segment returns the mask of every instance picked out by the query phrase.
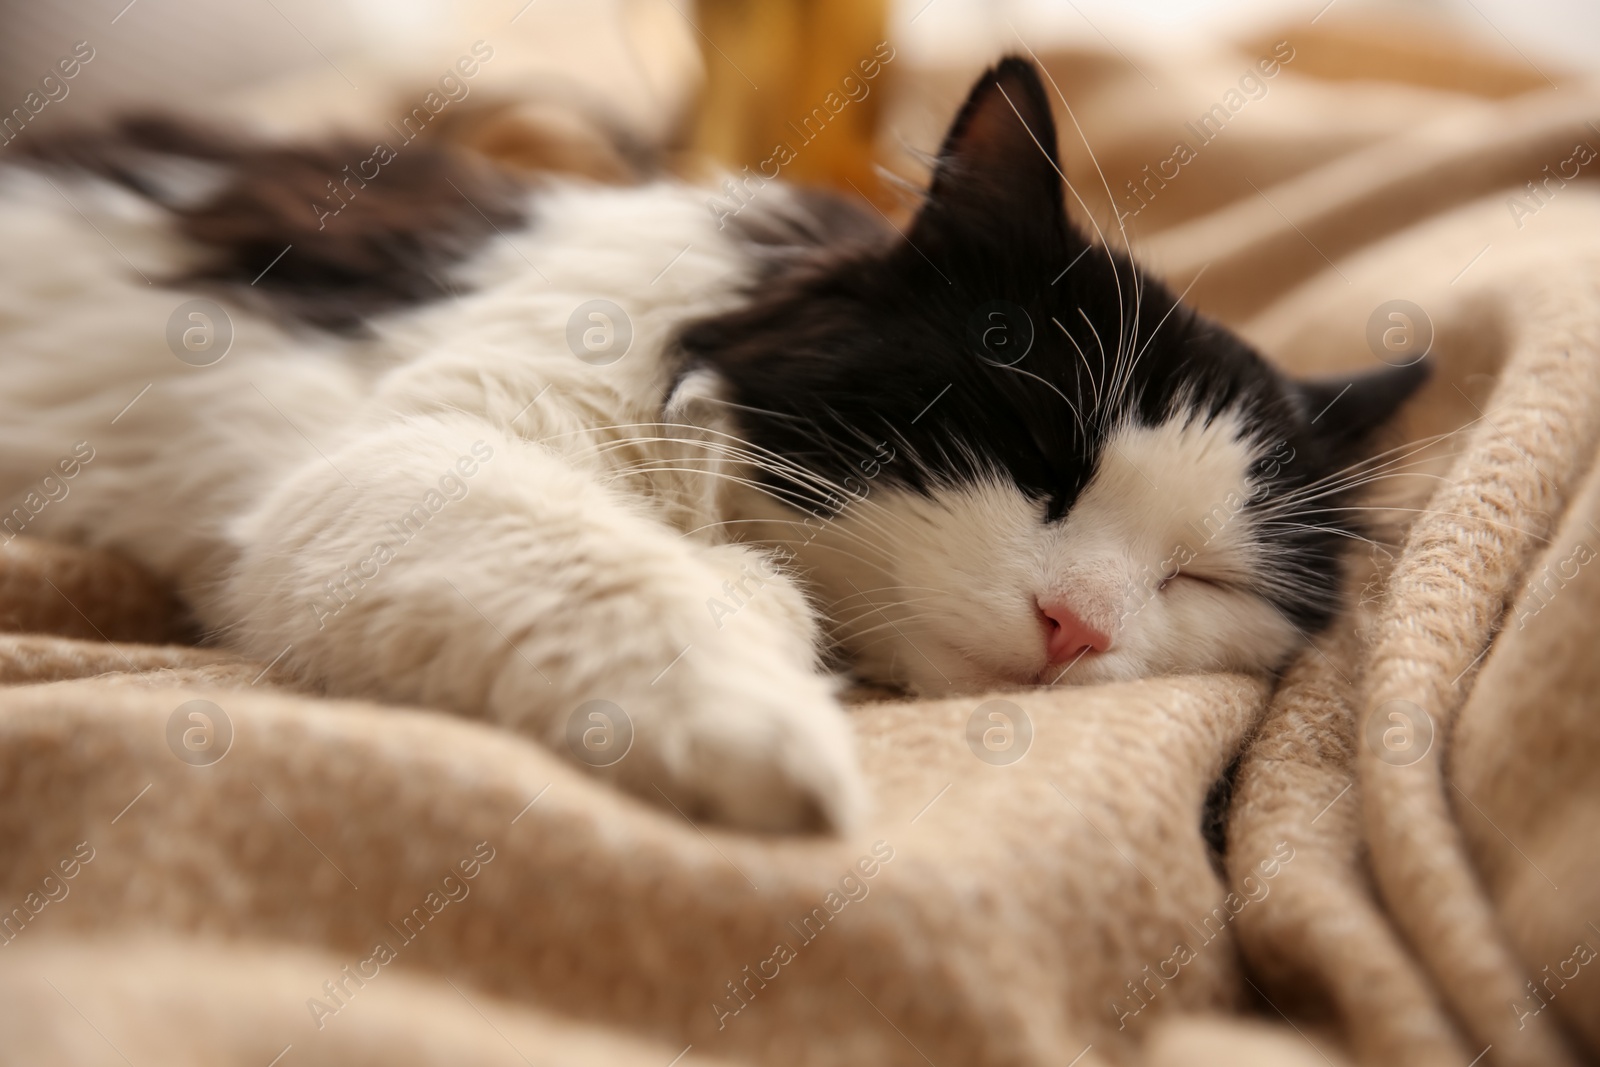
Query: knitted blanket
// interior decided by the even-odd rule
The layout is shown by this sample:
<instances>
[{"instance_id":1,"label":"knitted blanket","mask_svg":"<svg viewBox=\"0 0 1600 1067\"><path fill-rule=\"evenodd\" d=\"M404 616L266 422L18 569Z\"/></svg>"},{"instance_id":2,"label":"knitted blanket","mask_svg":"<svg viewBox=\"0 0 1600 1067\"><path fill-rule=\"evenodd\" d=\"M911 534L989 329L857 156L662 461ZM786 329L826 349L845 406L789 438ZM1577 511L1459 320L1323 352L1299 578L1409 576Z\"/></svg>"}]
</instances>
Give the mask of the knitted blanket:
<instances>
[{"instance_id":1,"label":"knitted blanket","mask_svg":"<svg viewBox=\"0 0 1600 1067\"><path fill-rule=\"evenodd\" d=\"M294 688L268 665L185 644L177 605L143 573L112 556L15 538L0 557L0 1064L774 1064L1574 1064L1600 1060L1600 707L1600 660L1592 654L1600 588L1600 308L1600 193L1587 183L1600 141L1600 87L1545 75L1445 39L1329 18L1198 60L1111 51L1040 54L1074 111L1059 115L1078 204L1198 303L1302 374L1427 357L1437 373L1401 419L1371 486L1374 542L1359 544L1349 611L1276 681L1208 675L936 701L863 703L852 712L876 814L850 838L756 837L704 826L614 792L528 740L438 712L326 699ZM892 123L911 139L942 124L972 72L907 68Z\"/></svg>"}]
</instances>

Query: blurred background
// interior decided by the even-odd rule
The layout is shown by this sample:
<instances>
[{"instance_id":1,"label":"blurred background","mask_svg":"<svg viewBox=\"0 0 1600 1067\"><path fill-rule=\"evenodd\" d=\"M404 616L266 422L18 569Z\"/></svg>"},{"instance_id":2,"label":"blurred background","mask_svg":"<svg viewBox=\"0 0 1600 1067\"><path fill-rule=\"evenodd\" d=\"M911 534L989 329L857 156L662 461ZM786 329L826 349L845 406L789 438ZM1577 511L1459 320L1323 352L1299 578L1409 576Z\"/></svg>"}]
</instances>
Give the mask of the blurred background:
<instances>
[{"instance_id":1,"label":"blurred background","mask_svg":"<svg viewBox=\"0 0 1600 1067\"><path fill-rule=\"evenodd\" d=\"M461 35L485 34L524 76L575 81L609 93L613 77L637 77L641 88L682 91L676 80L689 75L657 53L697 49L695 0L299 0L74 0L5 0L0 9L0 100L18 99L67 44L86 38L97 48L97 78L74 88L85 112L138 102L168 102L187 93L213 97L321 66L420 63L452 49ZM1294 0L897 0L887 3L831 4L842 14L860 10L881 21L911 62L981 61L1010 42L1012 25L1036 46L1108 40L1121 48L1197 45L1319 15L1384 12L1436 18L1468 37L1567 67L1600 67L1600 5L1587 0Z\"/></svg>"},{"instance_id":2,"label":"blurred background","mask_svg":"<svg viewBox=\"0 0 1600 1067\"><path fill-rule=\"evenodd\" d=\"M552 137L588 161L573 168L609 178L628 170L613 149L631 144L695 177L762 167L778 144L810 136L800 124L884 41L893 59L782 170L790 179L829 184L894 212L908 201L884 171L919 181L926 158L975 71L1004 51L1035 51L1068 94L1088 101L1079 117L1101 153L1121 215L1146 206L1127 187L1155 160L1117 157L1119 142L1146 145L1170 128L1174 142L1279 40L1291 42L1295 59L1227 135L1234 142L1285 146L1252 179L1262 186L1441 110L1442 94L1457 94L1462 105L1589 80L1600 67L1600 5L1591 0L916 0L258 0L206 3L195 0L5 0L0 5L0 113L14 114L77 46L93 56L30 118L32 126L92 123L120 110L156 108L196 112L269 133L291 135L334 129L360 134L392 128L476 45L491 52L461 88L478 114L469 139L504 160L548 166ZM1158 199L1137 213L1140 232L1150 233L1243 194L1221 148L1185 172L1186 196ZM1090 209L1110 222L1112 203L1100 195ZM1064 138L1063 152L1080 167L1085 153ZM1272 96L1296 97L1280 121Z\"/></svg>"}]
</instances>

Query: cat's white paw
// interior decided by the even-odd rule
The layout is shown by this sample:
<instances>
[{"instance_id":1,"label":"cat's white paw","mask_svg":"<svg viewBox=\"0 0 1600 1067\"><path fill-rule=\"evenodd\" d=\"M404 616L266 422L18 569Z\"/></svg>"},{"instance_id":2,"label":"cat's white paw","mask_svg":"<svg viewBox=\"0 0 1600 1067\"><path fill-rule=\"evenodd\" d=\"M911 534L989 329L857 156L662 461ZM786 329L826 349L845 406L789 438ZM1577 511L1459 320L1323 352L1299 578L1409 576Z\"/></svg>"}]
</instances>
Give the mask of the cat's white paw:
<instances>
[{"instance_id":1,"label":"cat's white paw","mask_svg":"<svg viewBox=\"0 0 1600 1067\"><path fill-rule=\"evenodd\" d=\"M847 831L857 825L867 812L867 791L856 761L848 720L833 699L793 702L770 690L762 695L751 694L736 706L697 709L686 714L662 716L642 738L656 750L639 767L651 773L650 787L691 817L758 831Z\"/></svg>"},{"instance_id":2,"label":"cat's white paw","mask_svg":"<svg viewBox=\"0 0 1600 1067\"><path fill-rule=\"evenodd\" d=\"M814 650L815 622L803 595L756 552L743 546L728 545L705 549L700 556L725 580L708 606L717 627L701 634L639 697L634 751L614 769L618 783L658 804L666 801L689 817L757 831L847 831L859 823L867 811L867 791L856 760L852 728L827 679L818 674Z\"/></svg>"},{"instance_id":3,"label":"cat's white paw","mask_svg":"<svg viewBox=\"0 0 1600 1067\"><path fill-rule=\"evenodd\" d=\"M867 809L867 791L856 760L850 723L822 678L781 670L763 679L753 678L747 665L738 670L747 684L680 685L666 703L649 702L628 713L634 733L630 752L607 770L620 785L656 804L667 803L691 819L765 832L846 831L859 824Z\"/></svg>"}]
</instances>

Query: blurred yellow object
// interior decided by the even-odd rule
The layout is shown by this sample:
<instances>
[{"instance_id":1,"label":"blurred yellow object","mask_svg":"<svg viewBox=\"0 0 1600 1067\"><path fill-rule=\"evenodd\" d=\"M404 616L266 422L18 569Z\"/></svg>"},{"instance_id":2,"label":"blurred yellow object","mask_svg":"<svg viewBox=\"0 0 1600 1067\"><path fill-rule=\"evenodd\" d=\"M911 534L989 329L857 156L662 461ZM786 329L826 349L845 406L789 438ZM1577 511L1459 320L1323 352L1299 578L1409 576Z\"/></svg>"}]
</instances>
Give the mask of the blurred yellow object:
<instances>
[{"instance_id":1,"label":"blurred yellow object","mask_svg":"<svg viewBox=\"0 0 1600 1067\"><path fill-rule=\"evenodd\" d=\"M854 189L871 198L879 194L873 171L874 144L884 87L895 53L887 41L887 0L699 0L696 13L707 76L692 143L697 153L736 173L746 167L767 177L780 168L785 179Z\"/></svg>"}]
</instances>

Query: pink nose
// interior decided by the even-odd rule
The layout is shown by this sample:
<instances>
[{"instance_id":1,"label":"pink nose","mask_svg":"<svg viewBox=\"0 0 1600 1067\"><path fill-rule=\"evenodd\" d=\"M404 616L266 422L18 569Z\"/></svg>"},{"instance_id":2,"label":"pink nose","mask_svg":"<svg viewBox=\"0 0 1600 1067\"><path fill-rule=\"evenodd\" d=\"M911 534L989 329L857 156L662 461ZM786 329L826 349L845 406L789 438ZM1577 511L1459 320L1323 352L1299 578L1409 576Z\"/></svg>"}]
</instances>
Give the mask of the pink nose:
<instances>
[{"instance_id":1,"label":"pink nose","mask_svg":"<svg viewBox=\"0 0 1600 1067\"><path fill-rule=\"evenodd\" d=\"M1105 652L1111 647L1111 638L1085 623L1079 616L1062 602L1039 602L1039 608L1045 628L1049 662L1053 664L1072 661L1091 652Z\"/></svg>"}]
</instances>

